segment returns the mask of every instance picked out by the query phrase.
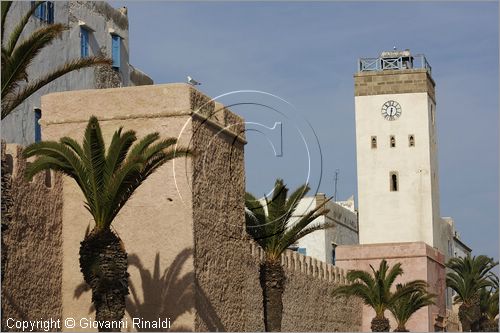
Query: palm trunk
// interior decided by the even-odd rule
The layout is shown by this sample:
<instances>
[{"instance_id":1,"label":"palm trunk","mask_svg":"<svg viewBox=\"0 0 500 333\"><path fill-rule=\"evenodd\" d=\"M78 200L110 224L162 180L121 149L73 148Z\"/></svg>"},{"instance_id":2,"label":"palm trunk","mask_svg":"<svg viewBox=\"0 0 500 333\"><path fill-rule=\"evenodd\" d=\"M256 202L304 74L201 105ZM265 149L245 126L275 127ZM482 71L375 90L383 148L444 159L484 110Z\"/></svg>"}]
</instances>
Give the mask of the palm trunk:
<instances>
[{"instance_id":1,"label":"palm trunk","mask_svg":"<svg viewBox=\"0 0 500 333\"><path fill-rule=\"evenodd\" d=\"M371 328L372 332L388 332L390 331L390 327L389 320L382 315L380 316L376 316L372 319L371 324Z\"/></svg>"},{"instance_id":2,"label":"palm trunk","mask_svg":"<svg viewBox=\"0 0 500 333\"><path fill-rule=\"evenodd\" d=\"M459 314L458 312L459 319L461 323L463 333L464 332L469 332L474 328L472 327L474 322L478 321L478 320L480 316L480 309L478 304L468 304L462 303L459 308Z\"/></svg>"},{"instance_id":3,"label":"palm trunk","mask_svg":"<svg viewBox=\"0 0 500 333\"><path fill-rule=\"evenodd\" d=\"M81 242L80 253L80 266L85 282L92 288L92 301L96 310L96 319L100 324L99 331L104 332L119 332L121 326L119 326L125 313L125 299L129 292L128 290L127 255L118 236L110 230L100 231L94 230Z\"/></svg>"},{"instance_id":4,"label":"palm trunk","mask_svg":"<svg viewBox=\"0 0 500 333\"><path fill-rule=\"evenodd\" d=\"M396 332L409 332L404 325L402 326L397 325L399 326L393 331Z\"/></svg>"},{"instance_id":5,"label":"palm trunk","mask_svg":"<svg viewBox=\"0 0 500 333\"><path fill-rule=\"evenodd\" d=\"M283 306L282 297L284 291L285 275L283 268L279 261L266 261L260 266L260 280L263 293L264 309L264 316L265 330L268 332L277 332L281 331L282 317Z\"/></svg>"},{"instance_id":6,"label":"palm trunk","mask_svg":"<svg viewBox=\"0 0 500 333\"><path fill-rule=\"evenodd\" d=\"M10 222L11 216L12 197L11 186L11 176L8 169L5 154L1 160L1 280L2 290L3 288L3 283L7 258L8 258L7 253L8 250L4 240L5 239L7 230ZM1 327L2 331L8 331L4 324L6 320L2 320L2 323ZM6 318L3 315L4 303L2 303L1 311L2 315L2 318ZM6 146L2 145L2 150L4 150Z\"/></svg>"}]
</instances>

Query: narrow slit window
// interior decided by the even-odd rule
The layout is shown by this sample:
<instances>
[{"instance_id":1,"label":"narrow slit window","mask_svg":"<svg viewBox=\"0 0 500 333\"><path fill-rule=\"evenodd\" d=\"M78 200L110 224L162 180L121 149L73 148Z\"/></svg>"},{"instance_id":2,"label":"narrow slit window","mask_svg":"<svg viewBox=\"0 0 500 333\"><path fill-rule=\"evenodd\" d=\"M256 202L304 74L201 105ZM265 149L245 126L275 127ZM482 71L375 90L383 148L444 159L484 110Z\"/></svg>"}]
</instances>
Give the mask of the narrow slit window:
<instances>
[{"instance_id":1,"label":"narrow slit window","mask_svg":"<svg viewBox=\"0 0 500 333\"><path fill-rule=\"evenodd\" d=\"M84 58L89 56L89 30L85 29L86 28L81 27L80 35L81 41L80 39L81 49L81 57Z\"/></svg>"},{"instance_id":2,"label":"narrow slit window","mask_svg":"<svg viewBox=\"0 0 500 333\"><path fill-rule=\"evenodd\" d=\"M41 134L41 126L39 122L42 116L41 110L39 108L35 108L34 112L35 114L35 122L34 126L35 132L35 142L40 142L41 140L42 135Z\"/></svg>"},{"instance_id":3,"label":"narrow slit window","mask_svg":"<svg viewBox=\"0 0 500 333\"><path fill-rule=\"evenodd\" d=\"M396 147L396 143L395 136L391 135L390 138L390 147L392 148Z\"/></svg>"},{"instance_id":4,"label":"narrow slit window","mask_svg":"<svg viewBox=\"0 0 500 333\"><path fill-rule=\"evenodd\" d=\"M410 135L409 138L409 147L414 147L415 145L415 140L414 135Z\"/></svg>"},{"instance_id":5,"label":"narrow slit window","mask_svg":"<svg viewBox=\"0 0 500 333\"><path fill-rule=\"evenodd\" d=\"M336 250L337 244L332 243L332 265L335 265L336 261Z\"/></svg>"},{"instance_id":6,"label":"narrow slit window","mask_svg":"<svg viewBox=\"0 0 500 333\"><path fill-rule=\"evenodd\" d=\"M393 191L398 191L399 186L398 181L398 176L396 172L391 172L390 175L390 190Z\"/></svg>"},{"instance_id":7,"label":"narrow slit window","mask_svg":"<svg viewBox=\"0 0 500 333\"><path fill-rule=\"evenodd\" d=\"M14 167L13 156L10 154L6 154L6 169L3 171L7 174L12 174L13 172Z\"/></svg>"},{"instance_id":8,"label":"narrow slit window","mask_svg":"<svg viewBox=\"0 0 500 333\"><path fill-rule=\"evenodd\" d=\"M113 34L112 37L112 67L116 69L120 68L121 48L121 37Z\"/></svg>"},{"instance_id":9,"label":"narrow slit window","mask_svg":"<svg viewBox=\"0 0 500 333\"><path fill-rule=\"evenodd\" d=\"M372 136L371 139L371 148L373 149L377 148L377 138L376 136Z\"/></svg>"},{"instance_id":10,"label":"narrow slit window","mask_svg":"<svg viewBox=\"0 0 500 333\"><path fill-rule=\"evenodd\" d=\"M46 170L45 172L45 176L44 181L45 185L47 188L51 188L52 186L52 174L51 170Z\"/></svg>"}]
</instances>

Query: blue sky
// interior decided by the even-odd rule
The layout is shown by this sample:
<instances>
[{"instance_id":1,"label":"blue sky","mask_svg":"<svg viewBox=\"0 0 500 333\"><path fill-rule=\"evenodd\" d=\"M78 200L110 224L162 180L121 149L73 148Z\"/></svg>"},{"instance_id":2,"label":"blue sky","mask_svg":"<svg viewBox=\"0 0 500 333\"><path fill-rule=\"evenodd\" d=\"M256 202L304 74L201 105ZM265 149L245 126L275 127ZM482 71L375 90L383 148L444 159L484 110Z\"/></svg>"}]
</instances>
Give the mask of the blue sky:
<instances>
[{"instance_id":1,"label":"blue sky","mask_svg":"<svg viewBox=\"0 0 500 333\"><path fill-rule=\"evenodd\" d=\"M183 82L188 74L202 82L201 90L212 97L237 90L251 89L272 93L291 103L293 107L273 97L255 93L241 93L220 99L225 104L241 101L267 104L288 116L284 122L280 114L267 108L254 106L234 106L232 110L245 116L246 120L272 127L275 121L283 122L283 157L275 157L265 137L255 132L247 133L246 159L247 189L258 196L271 189L275 179L281 176L292 189L307 180L308 166L307 152L297 129L301 130L310 149L311 161L310 179L314 189L333 195L333 177L336 169L340 169L337 198L345 199L356 192L356 171L353 76L358 57L376 57L382 51L395 47L425 54L433 69L432 74L436 83L441 215L454 217L464 241L473 248L475 254L483 253L498 258L498 183L498 123L498 48L498 4L494 2L352 2L274 3L252 2L212 2L206 3L142 2L113 2L114 7L127 5L130 24L130 59L132 64L149 74L156 83ZM320 156L316 136L321 150Z\"/></svg>"}]
</instances>

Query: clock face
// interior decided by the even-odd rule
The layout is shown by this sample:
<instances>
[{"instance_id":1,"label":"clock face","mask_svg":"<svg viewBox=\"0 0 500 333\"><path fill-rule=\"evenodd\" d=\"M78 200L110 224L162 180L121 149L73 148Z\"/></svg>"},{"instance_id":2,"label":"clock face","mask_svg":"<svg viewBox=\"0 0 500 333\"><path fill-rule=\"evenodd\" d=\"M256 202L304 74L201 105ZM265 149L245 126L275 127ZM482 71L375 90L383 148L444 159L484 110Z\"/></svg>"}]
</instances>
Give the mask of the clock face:
<instances>
[{"instance_id":1,"label":"clock face","mask_svg":"<svg viewBox=\"0 0 500 333\"><path fill-rule=\"evenodd\" d=\"M401 116L402 110L402 109L399 103L395 101L391 100L389 101L388 101L383 104L381 112L383 117L387 120L391 121L395 120Z\"/></svg>"}]
</instances>

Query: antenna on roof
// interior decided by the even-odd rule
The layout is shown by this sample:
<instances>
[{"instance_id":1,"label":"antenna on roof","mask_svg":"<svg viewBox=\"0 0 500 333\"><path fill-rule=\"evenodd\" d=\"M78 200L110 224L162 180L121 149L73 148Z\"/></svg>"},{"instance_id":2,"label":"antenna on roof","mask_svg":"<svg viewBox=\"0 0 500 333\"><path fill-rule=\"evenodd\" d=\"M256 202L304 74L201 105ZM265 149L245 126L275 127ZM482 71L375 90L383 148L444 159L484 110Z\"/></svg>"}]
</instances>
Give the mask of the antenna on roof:
<instances>
[{"instance_id":1,"label":"antenna on roof","mask_svg":"<svg viewBox=\"0 0 500 333\"><path fill-rule=\"evenodd\" d=\"M338 169L335 170L334 186L334 190L333 201L336 202L337 198L337 191L338 175L340 170Z\"/></svg>"}]
</instances>

